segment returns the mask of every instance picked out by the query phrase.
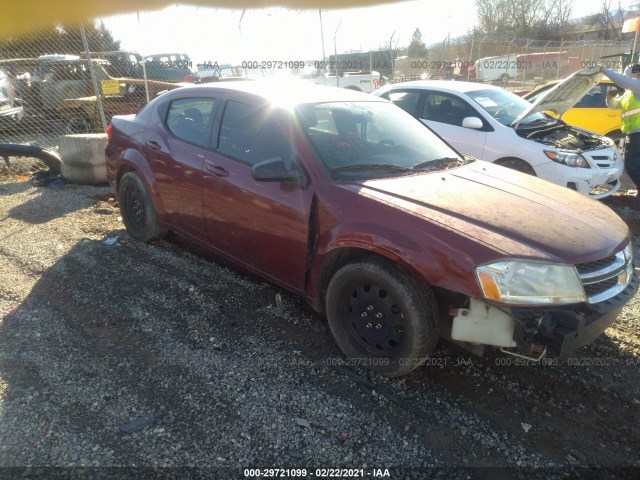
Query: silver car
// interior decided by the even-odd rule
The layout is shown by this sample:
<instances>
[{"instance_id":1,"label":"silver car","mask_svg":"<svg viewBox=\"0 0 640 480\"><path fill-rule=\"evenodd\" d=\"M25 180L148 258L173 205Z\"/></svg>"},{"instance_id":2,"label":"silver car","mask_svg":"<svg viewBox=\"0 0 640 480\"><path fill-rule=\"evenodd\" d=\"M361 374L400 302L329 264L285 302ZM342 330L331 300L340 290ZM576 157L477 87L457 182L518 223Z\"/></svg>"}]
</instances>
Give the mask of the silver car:
<instances>
[{"instance_id":1,"label":"silver car","mask_svg":"<svg viewBox=\"0 0 640 480\"><path fill-rule=\"evenodd\" d=\"M0 70L0 128L5 129L9 129L17 124L22 119L24 112L23 108L16 99L14 87L8 75L2 70Z\"/></svg>"}]
</instances>

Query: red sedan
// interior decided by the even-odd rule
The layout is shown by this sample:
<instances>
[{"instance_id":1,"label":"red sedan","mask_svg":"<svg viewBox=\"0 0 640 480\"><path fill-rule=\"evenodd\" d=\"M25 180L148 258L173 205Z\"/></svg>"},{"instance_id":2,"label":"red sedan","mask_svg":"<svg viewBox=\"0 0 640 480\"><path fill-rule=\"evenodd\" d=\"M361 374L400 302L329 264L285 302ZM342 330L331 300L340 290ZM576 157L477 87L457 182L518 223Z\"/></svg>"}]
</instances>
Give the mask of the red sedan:
<instances>
[{"instance_id":1,"label":"red sedan","mask_svg":"<svg viewBox=\"0 0 640 480\"><path fill-rule=\"evenodd\" d=\"M550 353L564 357L591 341L609 325L638 289L627 225L608 208L572 191L514 171L461 156L424 125L388 101L350 90L294 84L239 82L176 89L153 100L139 114L113 117L106 154L109 182L118 195L124 223L131 236L144 242L160 238L168 229L189 238L281 286L305 297L314 309L325 314L337 343L350 360L388 376L402 375L423 364L442 336L480 354L485 345L534 359Z\"/></svg>"}]
</instances>

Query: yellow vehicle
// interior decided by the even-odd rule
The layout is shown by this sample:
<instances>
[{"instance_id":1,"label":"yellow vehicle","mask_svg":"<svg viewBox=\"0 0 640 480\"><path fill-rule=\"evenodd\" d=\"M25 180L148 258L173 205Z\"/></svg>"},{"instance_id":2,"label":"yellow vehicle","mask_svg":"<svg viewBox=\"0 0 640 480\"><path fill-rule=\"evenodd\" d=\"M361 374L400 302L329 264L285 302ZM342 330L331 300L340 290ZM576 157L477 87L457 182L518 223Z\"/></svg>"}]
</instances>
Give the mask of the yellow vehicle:
<instances>
[{"instance_id":1,"label":"yellow vehicle","mask_svg":"<svg viewBox=\"0 0 640 480\"><path fill-rule=\"evenodd\" d=\"M568 124L606 136L616 140L623 136L620 127L621 123L620 110L609 109L606 104L606 95L610 88L618 88L610 79L603 77L598 85L594 86L574 107L566 111L560 118ZM525 99L531 102L535 101L539 96L547 92L562 80L558 80L546 84L535 89L524 96ZM560 117L555 113L547 110L547 113L556 117Z\"/></svg>"}]
</instances>

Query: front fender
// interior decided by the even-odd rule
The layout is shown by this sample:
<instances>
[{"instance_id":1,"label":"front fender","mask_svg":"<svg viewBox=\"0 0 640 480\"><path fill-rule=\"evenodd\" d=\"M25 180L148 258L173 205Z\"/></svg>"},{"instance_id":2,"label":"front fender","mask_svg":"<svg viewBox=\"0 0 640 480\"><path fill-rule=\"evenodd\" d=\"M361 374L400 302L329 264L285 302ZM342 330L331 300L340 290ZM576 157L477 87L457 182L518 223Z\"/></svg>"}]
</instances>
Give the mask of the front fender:
<instances>
[{"instance_id":1,"label":"front fender","mask_svg":"<svg viewBox=\"0 0 640 480\"><path fill-rule=\"evenodd\" d=\"M415 238L424 238L424 234L421 236L404 234L393 228L363 222L357 224L339 225L322 233L318 238L315 246L307 292L309 296L317 300L321 300L322 292L330 278L332 272L338 269L341 265L334 265L335 259L341 257L340 252L355 249L385 257L419 279L426 281L430 285L477 297L481 296L473 271L476 262L464 251L453 251L454 247L446 245L433 236L420 242Z\"/></svg>"}]
</instances>

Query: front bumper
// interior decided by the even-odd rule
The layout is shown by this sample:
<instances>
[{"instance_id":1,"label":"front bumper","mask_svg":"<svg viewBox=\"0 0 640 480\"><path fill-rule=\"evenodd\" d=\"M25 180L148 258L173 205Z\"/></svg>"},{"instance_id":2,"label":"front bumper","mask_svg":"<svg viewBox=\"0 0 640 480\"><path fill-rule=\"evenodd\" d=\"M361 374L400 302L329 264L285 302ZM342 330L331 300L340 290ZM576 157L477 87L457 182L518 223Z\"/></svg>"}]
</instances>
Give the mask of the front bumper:
<instances>
[{"instance_id":1,"label":"front bumper","mask_svg":"<svg viewBox=\"0 0 640 480\"><path fill-rule=\"evenodd\" d=\"M22 106L14 107L8 109L0 110L0 127L6 128L10 126L15 125L21 121L24 115L24 110Z\"/></svg>"},{"instance_id":2,"label":"front bumper","mask_svg":"<svg viewBox=\"0 0 640 480\"><path fill-rule=\"evenodd\" d=\"M633 276L627 287L614 297L600 303L561 308L540 310L541 309L513 308L510 313L516 321L514 336L519 354L528 355L546 346L548 353L558 357L562 360L568 357L579 348L590 343L615 321L624 305L630 301L638 290L640 279L638 271L634 270Z\"/></svg>"},{"instance_id":3,"label":"front bumper","mask_svg":"<svg viewBox=\"0 0 640 480\"><path fill-rule=\"evenodd\" d=\"M610 150L590 152L586 155L592 168L571 167L554 162L547 162L535 167L537 175L541 178L575 190L594 199L601 199L611 195L620 189L620 179L624 172L624 162L619 154L614 155ZM616 159L611 163L606 162L608 166L598 166L599 157Z\"/></svg>"}]
</instances>

